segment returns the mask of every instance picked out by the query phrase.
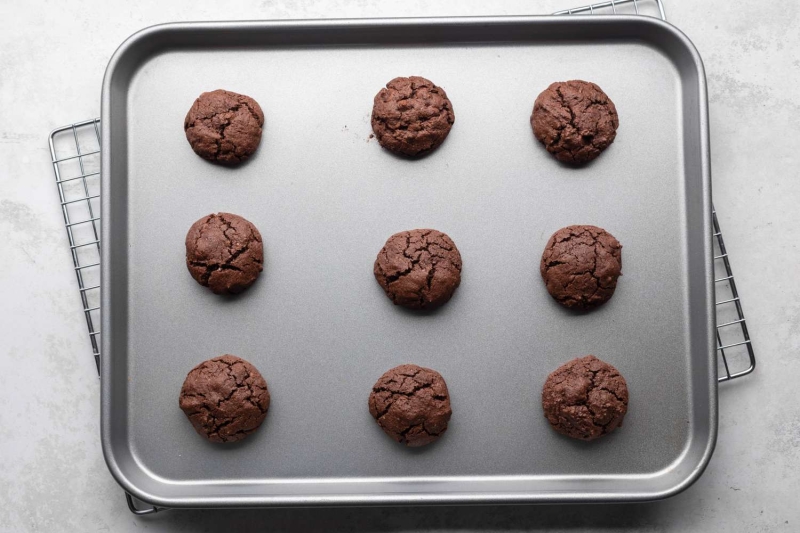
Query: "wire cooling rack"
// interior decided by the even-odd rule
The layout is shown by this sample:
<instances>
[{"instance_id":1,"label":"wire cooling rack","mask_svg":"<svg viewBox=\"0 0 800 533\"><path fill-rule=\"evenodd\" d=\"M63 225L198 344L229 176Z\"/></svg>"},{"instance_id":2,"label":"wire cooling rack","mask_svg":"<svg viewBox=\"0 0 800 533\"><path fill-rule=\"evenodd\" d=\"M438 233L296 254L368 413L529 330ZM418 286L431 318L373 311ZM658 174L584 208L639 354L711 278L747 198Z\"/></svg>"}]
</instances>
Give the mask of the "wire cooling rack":
<instances>
[{"instance_id":1,"label":"wire cooling rack","mask_svg":"<svg viewBox=\"0 0 800 533\"><path fill-rule=\"evenodd\" d=\"M98 373L100 369L100 227L101 223L100 208L100 118L58 127L49 135L49 144L59 198L81 301ZM745 316L716 214L715 208L712 212L717 325L718 381L723 382L749 374L755 369L755 354L747 328ZM667 20L662 0L609 0L604 2L557 12L556 15L619 13L655 16ZM151 514L165 509L150 506L143 509L137 508L134 499L126 493L127 504L131 512L138 515Z\"/></svg>"},{"instance_id":2,"label":"wire cooling rack","mask_svg":"<svg viewBox=\"0 0 800 533\"><path fill-rule=\"evenodd\" d=\"M755 354L747 328L746 321L728 256L717 218L716 210L712 208L714 260L717 324L718 381L723 382L749 374L755 369ZM604 2L568 9L554 13L556 15L574 15L631 14L653 16L667 21L662 0L609 0Z\"/></svg>"},{"instance_id":3,"label":"wire cooling rack","mask_svg":"<svg viewBox=\"0 0 800 533\"><path fill-rule=\"evenodd\" d=\"M99 200L100 184L100 119L93 119L58 128L50 134L49 141L56 182L84 314L96 363L99 371L100 339L100 211ZM725 381L746 375L755 369L755 357L742 306L715 210L713 211L715 284L717 299L717 343L719 355L719 381ZM648 7L663 18L664 10L661 0L610 0L606 2L563 11L555 14L601 13L610 10L615 13L622 13L624 8L633 9L636 14L644 12Z\"/></svg>"},{"instance_id":4,"label":"wire cooling rack","mask_svg":"<svg viewBox=\"0 0 800 533\"><path fill-rule=\"evenodd\" d=\"M50 147L60 202L81 299L95 359L99 372L100 338L100 237L99 174L100 148L99 144L100 120L94 119L55 129L50 136ZM719 381L726 381L751 373L755 366L755 357L740 299L715 210L712 212L717 316L717 341L719 356Z\"/></svg>"},{"instance_id":5,"label":"wire cooling rack","mask_svg":"<svg viewBox=\"0 0 800 533\"><path fill-rule=\"evenodd\" d=\"M50 134L49 143L59 197L84 314L88 329L98 373L100 369L100 222L100 119L94 119L58 128Z\"/></svg>"},{"instance_id":6,"label":"wire cooling rack","mask_svg":"<svg viewBox=\"0 0 800 533\"><path fill-rule=\"evenodd\" d=\"M662 0L609 0L604 2L596 3L580 7L563 10L554 13L554 15L593 14L630 14L655 16L666 21L666 16Z\"/></svg>"}]
</instances>

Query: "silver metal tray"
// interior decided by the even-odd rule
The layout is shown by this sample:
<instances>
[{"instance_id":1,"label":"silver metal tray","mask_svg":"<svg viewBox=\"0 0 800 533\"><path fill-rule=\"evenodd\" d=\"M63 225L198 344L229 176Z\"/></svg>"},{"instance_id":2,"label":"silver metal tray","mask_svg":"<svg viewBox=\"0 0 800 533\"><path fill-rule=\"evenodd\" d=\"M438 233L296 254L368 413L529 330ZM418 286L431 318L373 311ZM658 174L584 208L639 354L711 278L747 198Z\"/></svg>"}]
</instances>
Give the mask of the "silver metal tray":
<instances>
[{"instance_id":1,"label":"silver metal tray","mask_svg":"<svg viewBox=\"0 0 800 533\"><path fill-rule=\"evenodd\" d=\"M102 103L102 264L102 443L108 466L122 488L145 501L163 507L605 501L649 500L675 495L698 478L711 456L718 431L706 83L700 58L690 41L671 25L644 16L521 17L171 24L147 29L128 39L113 56L105 76ZM268 380L273 402L262 430L236 446L215 446L198 437L176 405L185 373L200 360L230 352L254 362ZM623 429L595 443L575 442L553 433L540 411L539 396L545 376L564 361L591 352L619 367L630 385L631 404ZM464 257L463 283L450 303L438 312L419 315L392 306L371 276L374 257L390 233L417 227L434 227L450 234ZM576 170L559 164L534 140L528 121L534 98L552 81L576 78L596 81L617 103L621 124L615 144L591 165ZM541 250L553 230L574 223L596 224L610 230L624 245L623 275L613 300L593 313L576 316L550 299L537 272ZM409 450L390 441L372 420L365 405L372 383L388 368L407 361L438 369L449 383L454 413L447 436L425 449ZM372 97L390 78L421 74L448 90L457 118L448 140L430 156L414 161L391 156L369 137ZM188 227L200 216L217 211L237 212L255 223L265 239L265 270L258 282L242 296L224 300L196 284L185 270L183 242ZM181 128L184 115L198 93L222 87L253 96L267 116L261 147L253 160L234 170L207 163L191 152Z\"/></svg>"}]
</instances>

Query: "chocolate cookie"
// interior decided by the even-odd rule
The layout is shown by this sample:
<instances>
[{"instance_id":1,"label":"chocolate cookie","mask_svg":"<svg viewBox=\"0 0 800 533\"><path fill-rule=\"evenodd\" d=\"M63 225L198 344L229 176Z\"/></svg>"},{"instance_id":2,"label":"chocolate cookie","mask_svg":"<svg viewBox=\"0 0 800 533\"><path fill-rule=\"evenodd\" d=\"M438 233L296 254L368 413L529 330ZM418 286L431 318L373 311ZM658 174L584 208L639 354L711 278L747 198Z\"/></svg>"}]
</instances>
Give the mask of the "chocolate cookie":
<instances>
[{"instance_id":1,"label":"chocolate cookie","mask_svg":"<svg viewBox=\"0 0 800 533\"><path fill-rule=\"evenodd\" d=\"M180 407L189 419L198 434L213 442L232 442L240 440L252 433L261 425L266 416L270 403L270 397L265 380L251 363L234 355L223 355L200 363L189 372L183 384L179 398Z\"/></svg>"},{"instance_id":2,"label":"chocolate cookie","mask_svg":"<svg viewBox=\"0 0 800 533\"><path fill-rule=\"evenodd\" d=\"M608 301L614 294L618 278L621 274L621 252L622 246L610 233L599 227L587 225L572 225L558 230L551 236L543 252L540 264L540 273L551 296L566 307L584 310L596 307Z\"/></svg>"},{"instance_id":3,"label":"chocolate cookie","mask_svg":"<svg viewBox=\"0 0 800 533\"><path fill-rule=\"evenodd\" d=\"M409 77L399 77L392 80L375 96L371 121L373 131L381 146L395 153L413 156L430 151L441 145L449 133L454 121L454 114L452 105L444 90L425 78L414 76Z\"/></svg>"},{"instance_id":4,"label":"chocolate cookie","mask_svg":"<svg viewBox=\"0 0 800 533\"><path fill-rule=\"evenodd\" d=\"M386 434L395 440L410 447L423 446L436 440L445 432L452 413L447 386L441 375L434 370L411 364L404 364L391 369L382 375L375 384L369 397L369 411Z\"/></svg>"},{"instance_id":5,"label":"chocolate cookie","mask_svg":"<svg viewBox=\"0 0 800 533\"><path fill-rule=\"evenodd\" d=\"M202 285L208 287L216 294L233 294L241 292L254 283L262 270L263 260L263 247L261 235L252 223L240 216L228 213L209 214L195 222L188 231L185 241L187 267L193 278Z\"/></svg>"},{"instance_id":6,"label":"chocolate cookie","mask_svg":"<svg viewBox=\"0 0 800 533\"><path fill-rule=\"evenodd\" d=\"M616 368L592 355L577 358L562 365L548 376L542 391L542 404L545 415L552 428L559 433L574 438L588 441L593 440L609 433L621 425L627 410L629 396L626 381Z\"/></svg>"},{"instance_id":7,"label":"chocolate cookie","mask_svg":"<svg viewBox=\"0 0 800 533\"><path fill-rule=\"evenodd\" d=\"M184 126L186 137L196 154L205 159L228 165L235 165L250 157L256 150L260 142L264 120L264 114L258 103L250 97L229 91L219 89L209 92L204 92L197 98L185 117Z\"/></svg>"},{"instance_id":8,"label":"chocolate cookie","mask_svg":"<svg viewBox=\"0 0 800 533\"><path fill-rule=\"evenodd\" d=\"M462 265L460 253L448 235L433 229L415 229L394 234L388 239L376 258L374 265L374 276L387 295L394 303L412 309L433 309L446 303L460 284Z\"/></svg>"},{"instance_id":9,"label":"chocolate cookie","mask_svg":"<svg viewBox=\"0 0 800 533\"><path fill-rule=\"evenodd\" d=\"M597 84L579 80L553 83L537 97L530 120L535 137L560 161L568 163L584 163L594 159L614 141L619 122L615 105Z\"/></svg>"}]
</instances>

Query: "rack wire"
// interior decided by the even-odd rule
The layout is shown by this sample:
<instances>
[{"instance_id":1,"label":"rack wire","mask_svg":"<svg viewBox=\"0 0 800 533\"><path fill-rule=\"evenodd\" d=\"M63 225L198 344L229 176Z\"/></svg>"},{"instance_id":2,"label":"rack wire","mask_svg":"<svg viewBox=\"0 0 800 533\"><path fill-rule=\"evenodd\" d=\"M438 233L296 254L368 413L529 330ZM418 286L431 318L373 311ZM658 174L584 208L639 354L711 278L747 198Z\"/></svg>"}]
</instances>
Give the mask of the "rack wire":
<instances>
[{"instance_id":1,"label":"rack wire","mask_svg":"<svg viewBox=\"0 0 800 533\"><path fill-rule=\"evenodd\" d=\"M87 324L94 357L99 373L100 357L100 207L99 203L100 183L100 119L97 118L57 128L50 133L49 142L60 202L85 318ZM755 367L755 356L739 294L715 210L713 210L715 285L717 296L717 349L719 356L719 381L727 381L751 373ZM556 14L583 14L623 13L632 9L634 14L644 14L648 8L657 16L665 20L662 0L610 0L605 2L557 12Z\"/></svg>"},{"instance_id":2,"label":"rack wire","mask_svg":"<svg viewBox=\"0 0 800 533\"><path fill-rule=\"evenodd\" d=\"M712 206L712 215L716 304L717 323L716 332L718 363L718 381L723 382L747 375L755 369L756 360L752 342L750 338L743 309L718 221L716 211ZM662 0L608 0L608 1L560 11L553 15L582 15L624 14L647 15L667 20Z\"/></svg>"},{"instance_id":3,"label":"rack wire","mask_svg":"<svg viewBox=\"0 0 800 533\"><path fill-rule=\"evenodd\" d=\"M100 119L94 119L58 128L51 132L49 139L53 168L75 273L78 282L79 292L98 373L100 368L100 208Z\"/></svg>"},{"instance_id":4,"label":"rack wire","mask_svg":"<svg viewBox=\"0 0 800 533\"><path fill-rule=\"evenodd\" d=\"M49 144L60 204L82 305L98 373L100 372L100 263L101 239L100 182L101 126L99 117L57 128L50 133ZM715 284L717 321L716 331L718 362L718 381L723 382L747 375L755 369L756 360L744 313L715 209L712 209ZM609 0L602 2L556 12L555 15L594 14L630 14L655 16L667 20L662 0ZM137 507L135 498L126 493L126 501L131 512L137 515L152 514L166 509L149 505L144 508Z\"/></svg>"},{"instance_id":5,"label":"rack wire","mask_svg":"<svg viewBox=\"0 0 800 533\"><path fill-rule=\"evenodd\" d=\"M57 128L50 133L49 144L59 198L73 264L98 375L100 371L100 350L101 342L100 317L101 214L100 207L100 186L101 126L99 117ZM165 510L154 506L139 508L130 494L126 493L126 500L129 510L135 515L146 515Z\"/></svg>"},{"instance_id":6,"label":"rack wire","mask_svg":"<svg viewBox=\"0 0 800 533\"><path fill-rule=\"evenodd\" d=\"M716 210L712 208L715 284L717 321L716 332L718 360L718 381L723 382L749 374L755 369L756 359L730 262L718 221Z\"/></svg>"},{"instance_id":7,"label":"rack wire","mask_svg":"<svg viewBox=\"0 0 800 533\"><path fill-rule=\"evenodd\" d=\"M94 119L58 128L50 134L50 147L60 202L84 314L97 367L99 373L100 339L100 224L99 195L100 119ZM755 356L740 298L715 210L712 211L717 322L717 348L719 355L719 381L725 381L746 375L755 369Z\"/></svg>"},{"instance_id":8,"label":"rack wire","mask_svg":"<svg viewBox=\"0 0 800 533\"><path fill-rule=\"evenodd\" d=\"M649 10L656 9L658 13L654 13L650 16L656 16L666 21L666 16L662 0L607 0L609 1L591 4L585 6L563 10L554 13L554 15L595 14L601 14L605 13L616 14L624 14L647 15ZM640 6L645 6L641 12ZM632 6L633 12L629 12ZM620 11L616 10L620 7Z\"/></svg>"}]
</instances>

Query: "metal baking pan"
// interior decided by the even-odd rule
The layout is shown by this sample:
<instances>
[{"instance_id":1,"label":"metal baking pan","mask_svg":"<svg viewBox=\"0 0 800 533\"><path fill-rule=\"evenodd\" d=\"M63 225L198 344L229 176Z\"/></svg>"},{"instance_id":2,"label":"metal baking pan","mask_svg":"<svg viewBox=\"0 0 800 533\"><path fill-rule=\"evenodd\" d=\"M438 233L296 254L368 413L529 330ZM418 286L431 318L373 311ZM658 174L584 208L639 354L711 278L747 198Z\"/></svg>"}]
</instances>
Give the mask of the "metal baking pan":
<instances>
[{"instance_id":1,"label":"metal baking pan","mask_svg":"<svg viewBox=\"0 0 800 533\"><path fill-rule=\"evenodd\" d=\"M674 496L699 477L710 458L718 432L706 82L700 57L690 41L670 24L642 16L463 18L167 24L142 30L121 45L107 68L102 99L102 264L102 445L110 471L126 491L154 505L172 507L638 501ZM216 446L198 437L177 406L178 391L188 370L201 360L228 352L251 360L267 378L272 396L270 412L260 431L238 445ZM418 315L392 306L372 277L372 261L388 235L417 226L437 228L451 235L464 257L463 281L454 298L438 312ZM574 442L550 430L538 402L545 375L567 360L591 353L617 366L629 382L631 401L623 429L592 443ZM534 99L550 82L576 78L596 81L616 103L621 123L616 141L596 162L579 169L562 166L534 140L528 121ZM541 251L552 231L577 222L609 229L624 245L623 275L613 300L593 313L578 315L563 309L549 297L537 271ZM441 371L450 388L454 414L447 434L436 444L412 451L390 441L371 418L366 405L372 383L388 368L409 361ZM422 75L446 89L457 117L448 140L430 156L414 161L392 156L369 137L372 97L389 80L399 75ZM218 211L236 212L257 224L265 241L265 270L256 285L235 299L219 298L194 282L185 269L183 242L187 229L199 216ZM225 88L255 97L267 114L260 150L236 170L210 164L194 155L182 133L183 116L200 91Z\"/></svg>"}]
</instances>

